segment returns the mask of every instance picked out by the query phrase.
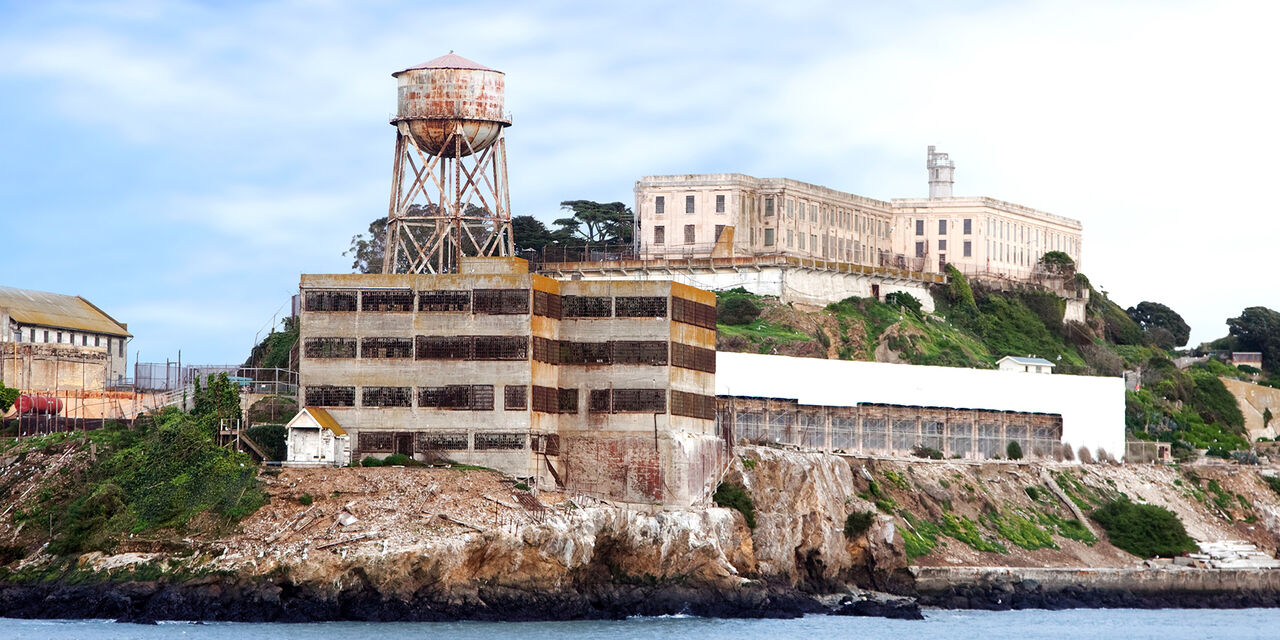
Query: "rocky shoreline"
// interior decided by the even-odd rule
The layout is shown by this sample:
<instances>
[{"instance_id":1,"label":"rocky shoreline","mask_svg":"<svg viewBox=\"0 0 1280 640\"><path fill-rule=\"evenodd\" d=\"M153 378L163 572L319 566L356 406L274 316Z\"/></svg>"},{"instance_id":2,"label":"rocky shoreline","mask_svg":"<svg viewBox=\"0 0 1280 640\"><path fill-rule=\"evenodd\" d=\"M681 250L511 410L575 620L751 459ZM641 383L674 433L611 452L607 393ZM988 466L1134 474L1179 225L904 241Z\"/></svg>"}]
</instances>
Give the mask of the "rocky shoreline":
<instances>
[{"instance_id":1,"label":"rocky shoreline","mask_svg":"<svg viewBox=\"0 0 1280 640\"><path fill-rule=\"evenodd\" d=\"M1034 580L1024 580L1016 583L986 584L959 584L940 591L917 595L917 601L921 606L948 609L1004 610L1035 609L1057 610L1087 608L1101 609L1110 608L1155 609L1171 608L1216 609L1268 608L1280 607L1280 592L1256 590L1226 591L1177 590L1161 591L1139 591L1072 585L1057 589L1046 589Z\"/></svg>"}]
</instances>

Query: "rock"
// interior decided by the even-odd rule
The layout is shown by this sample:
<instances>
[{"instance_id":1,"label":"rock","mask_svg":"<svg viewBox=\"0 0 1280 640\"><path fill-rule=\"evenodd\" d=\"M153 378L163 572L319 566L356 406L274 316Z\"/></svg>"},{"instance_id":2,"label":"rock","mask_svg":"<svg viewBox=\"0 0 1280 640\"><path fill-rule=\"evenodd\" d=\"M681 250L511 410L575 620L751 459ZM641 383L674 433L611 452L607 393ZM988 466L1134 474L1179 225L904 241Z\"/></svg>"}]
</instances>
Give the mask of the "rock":
<instances>
[{"instance_id":1,"label":"rock","mask_svg":"<svg viewBox=\"0 0 1280 640\"><path fill-rule=\"evenodd\" d=\"M832 612L834 615L868 617L880 617L892 619L915 620L924 620L919 604L915 600L902 598L887 600L866 599L843 602L840 607Z\"/></svg>"}]
</instances>

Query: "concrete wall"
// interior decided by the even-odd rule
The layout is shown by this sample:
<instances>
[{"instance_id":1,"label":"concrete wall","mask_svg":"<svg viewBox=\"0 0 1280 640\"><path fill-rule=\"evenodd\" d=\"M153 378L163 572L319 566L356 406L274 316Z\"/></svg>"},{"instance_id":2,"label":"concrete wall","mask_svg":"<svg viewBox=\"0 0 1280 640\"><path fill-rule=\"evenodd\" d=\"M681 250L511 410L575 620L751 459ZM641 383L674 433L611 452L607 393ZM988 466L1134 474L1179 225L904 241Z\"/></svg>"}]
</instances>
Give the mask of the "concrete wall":
<instances>
[{"instance_id":1,"label":"concrete wall","mask_svg":"<svg viewBox=\"0 0 1280 640\"><path fill-rule=\"evenodd\" d=\"M106 383L109 370L110 358L105 348L83 347L77 345L32 343L0 343L0 369L5 384L23 391L37 392L103 390Z\"/></svg>"},{"instance_id":2,"label":"concrete wall","mask_svg":"<svg viewBox=\"0 0 1280 640\"><path fill-rule=\"evenodd\" d=\"M916 590L922 593L941 593L953 585L974 584L1014 584L1024 580L1033 580L1047 591L1059 591L1068 587L1081 586L1086 588L1156 594L1182 592L1274 592L1280 589L1280 571L1251 569L1201 569L1043 568L940 567L913 567Z\"/></svg>"},{"instance_id":3,"label":"concrete wall","mask_svg":"<svg viewBox=\"0 0 1280 640\"><path fill-rule=\"evenodd\" d=\"M1245 428L1251 441L1259 437L1275 438L1280 431L1280 390L1231 378L1220 378L1227 389L1235 396L1245 420ZM1264 412L1269 409L1273 417L1271 421L1264 425Z\"/></svg>"}]
</instances>

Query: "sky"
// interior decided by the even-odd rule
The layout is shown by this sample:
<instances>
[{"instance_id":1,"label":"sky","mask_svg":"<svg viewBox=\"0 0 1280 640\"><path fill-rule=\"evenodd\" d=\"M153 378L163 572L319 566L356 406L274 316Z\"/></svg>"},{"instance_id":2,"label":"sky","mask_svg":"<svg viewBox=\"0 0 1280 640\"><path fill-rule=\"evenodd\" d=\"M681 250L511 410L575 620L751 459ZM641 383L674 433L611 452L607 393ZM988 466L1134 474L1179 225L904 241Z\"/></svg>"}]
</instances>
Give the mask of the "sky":
<instances>
[{"instance_id":1,"label":"sky","mask_svg":"<svg viewBox=\"0 0 1280 640\"><path fill-rule=\"evenodd\" d=\"M1256 304L1280 310L1276 252L1280 221L1273 193L1280 141L1274 43L1280 3L1227 1L863 2L471 2L37 2L0 0L0 216L9 232L0 255L0 284L83 296L130 326L130 360L238 363L289 307L301 273L348 272L350 239L387 211L394 147L395 71L451 51L506 73L508 170L513 213L552 221L564 200L634 201L633 184L644 175L727 172L796 179L879 199L927 196L925 148L935 144L957 163L955 195L985 195L1078 219L1084 224L1083 273L1124 307L1149 299L1172 306L1192 327L1192 345L1227 334L1225 320Z\"/></svg>"}]
</instances>

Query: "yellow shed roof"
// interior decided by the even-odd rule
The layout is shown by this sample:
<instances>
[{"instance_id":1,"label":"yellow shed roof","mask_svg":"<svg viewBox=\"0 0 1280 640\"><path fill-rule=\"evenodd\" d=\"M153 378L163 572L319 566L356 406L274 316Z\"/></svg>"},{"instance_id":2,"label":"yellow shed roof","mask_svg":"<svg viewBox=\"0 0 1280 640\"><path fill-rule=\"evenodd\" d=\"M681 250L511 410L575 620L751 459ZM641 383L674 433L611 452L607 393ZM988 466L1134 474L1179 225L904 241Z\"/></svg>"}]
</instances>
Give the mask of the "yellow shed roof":
<instances>
[{"instance_id":1,"label":"yellow shed roof","mask_svg":"<svg viewBox=\"0 0 1280 640\"><path fill-rule=\"evenodd\" d=\"M319 425L331 431L337 435L347 435L347 433L332 416L332 415L324 409L312 407L306 407L303 410L313 417Z\"/></svg>"}]
</instances>

